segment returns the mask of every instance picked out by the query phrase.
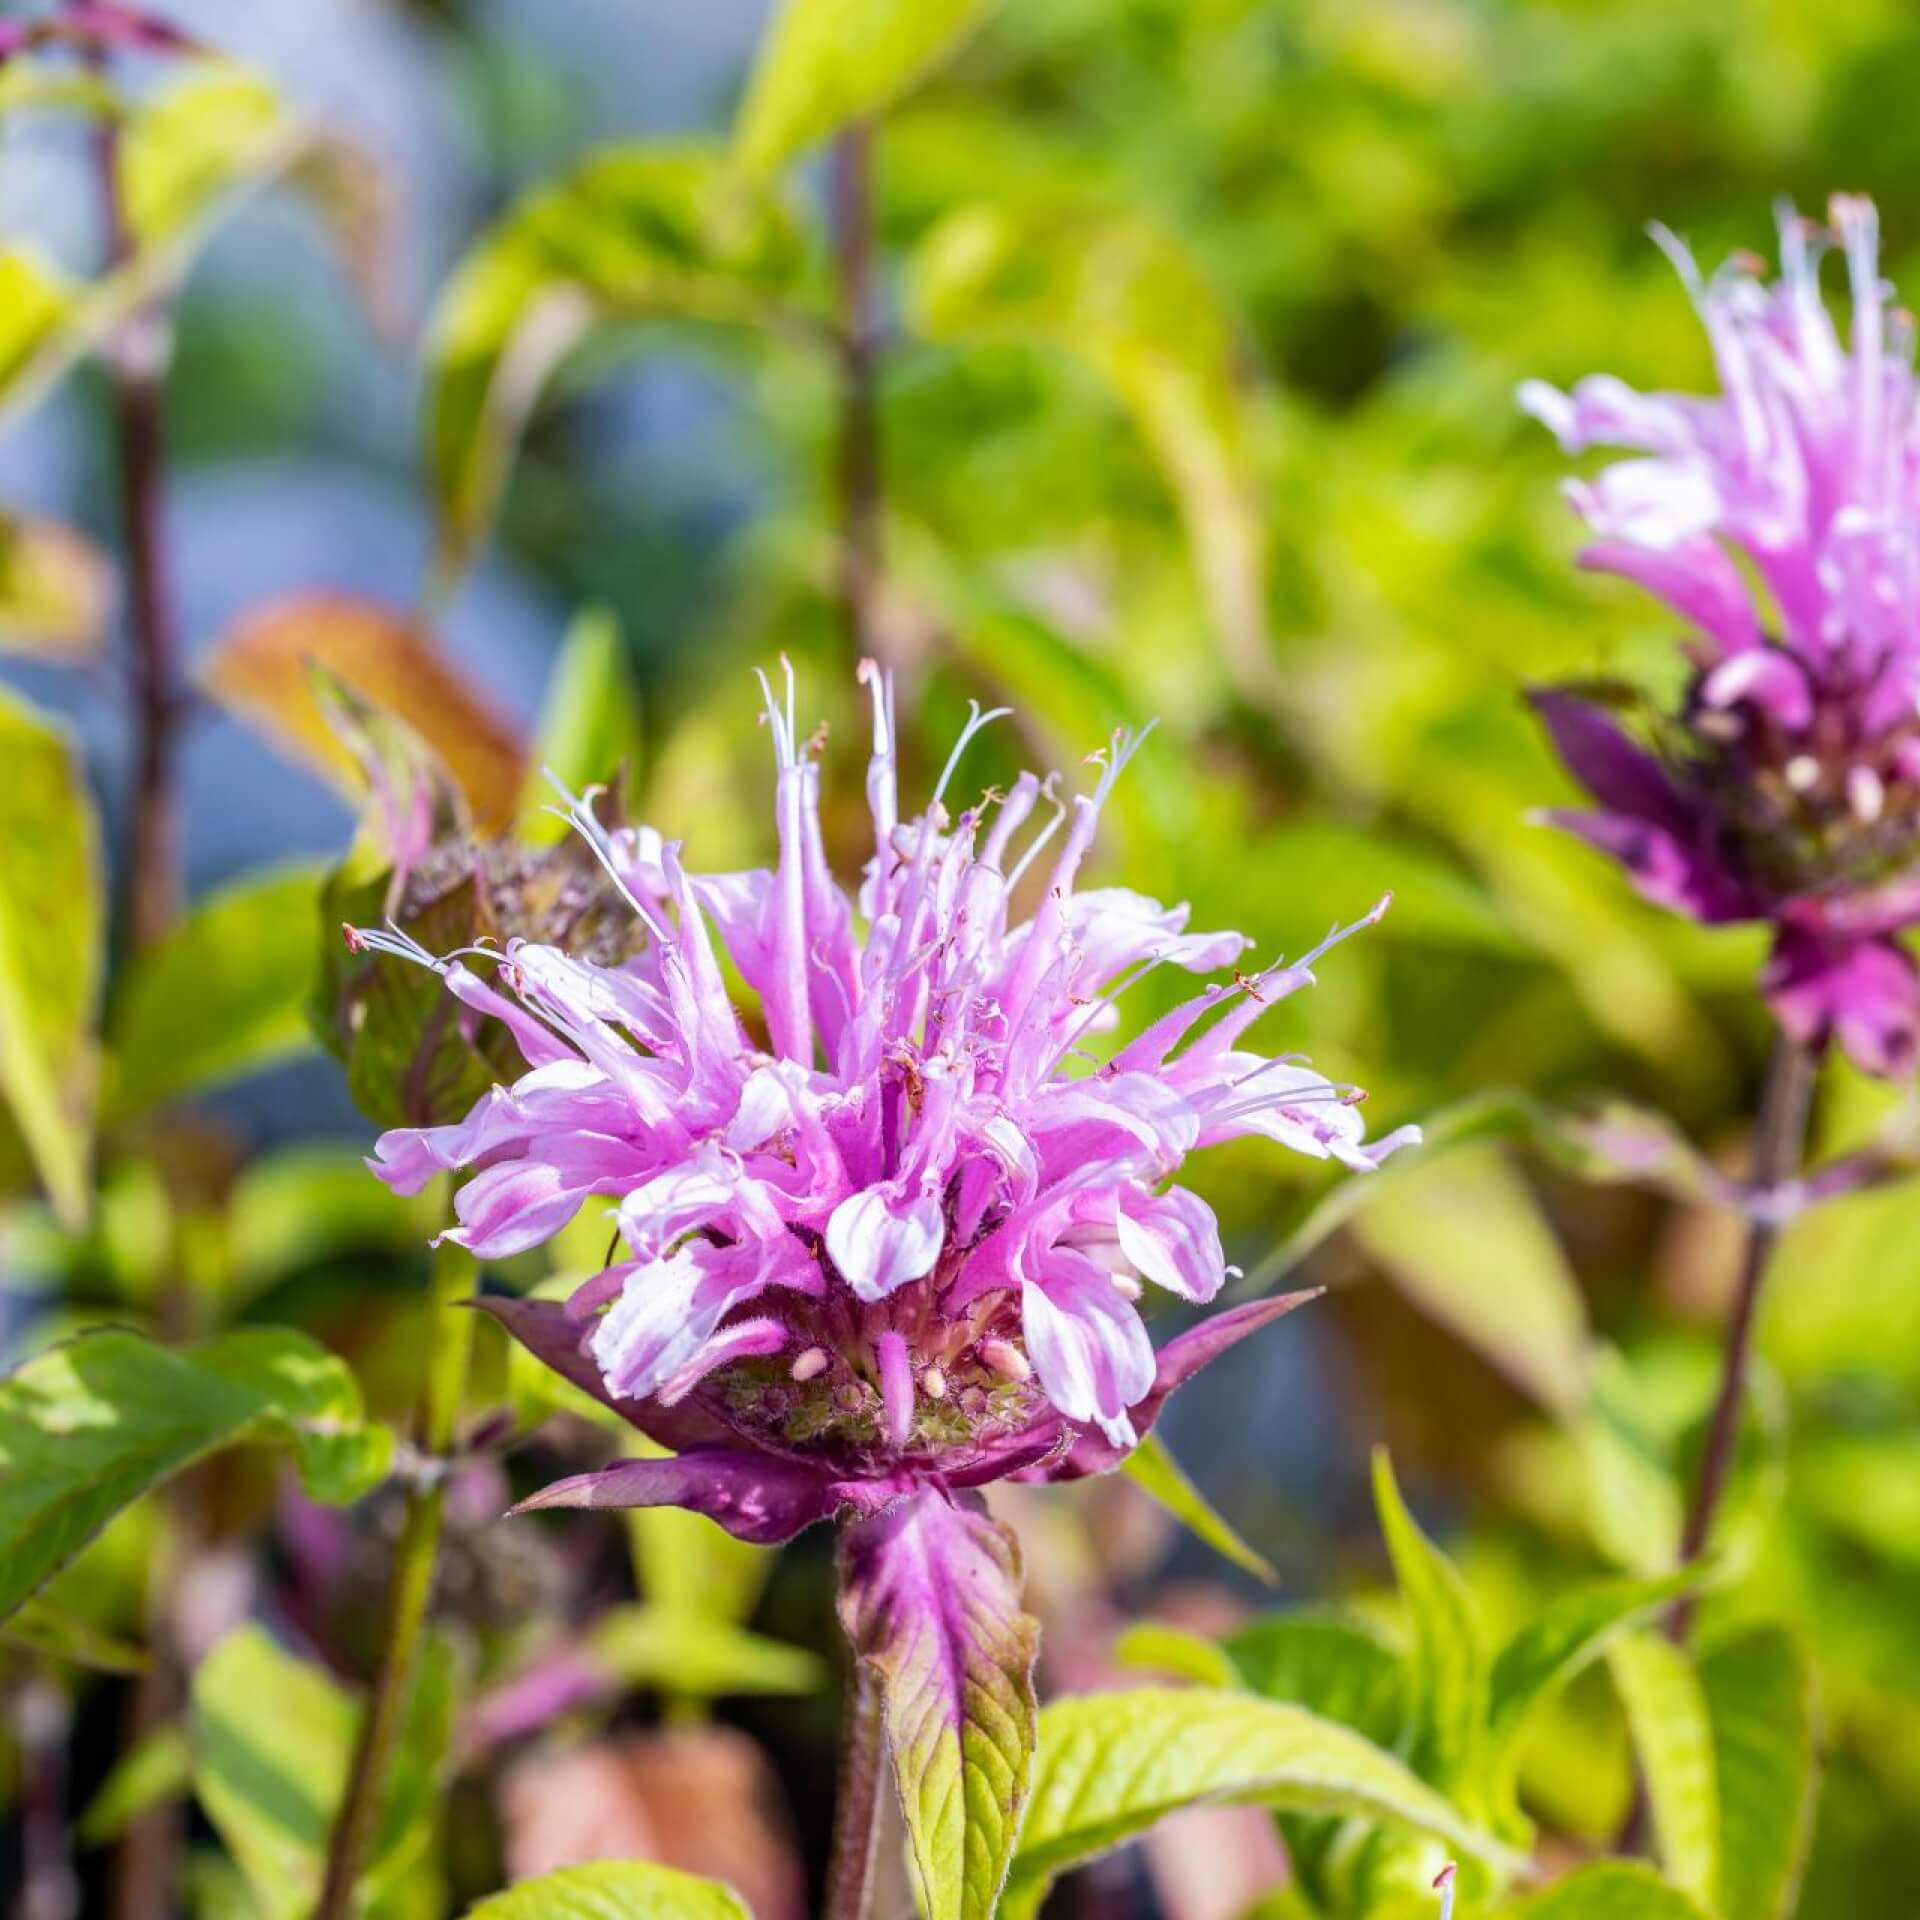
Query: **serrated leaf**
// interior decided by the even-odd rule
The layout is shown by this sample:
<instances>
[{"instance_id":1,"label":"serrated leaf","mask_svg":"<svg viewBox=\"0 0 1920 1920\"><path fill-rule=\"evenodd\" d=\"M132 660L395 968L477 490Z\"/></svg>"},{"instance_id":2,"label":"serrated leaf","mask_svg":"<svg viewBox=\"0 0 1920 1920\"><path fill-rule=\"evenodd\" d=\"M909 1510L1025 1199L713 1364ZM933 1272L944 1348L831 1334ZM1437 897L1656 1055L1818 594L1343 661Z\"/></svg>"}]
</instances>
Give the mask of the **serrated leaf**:
<instances>
[{"instance_id":1,"label":"serrated leaf","mask_svg":"<svg viewBox=\"0 0 1920 1920\"><path fill-rule=\"evenodd\" d=\"M100 842L93 802L71 740L62 728L15 695L0 688L0 693L0 911L0 1097L10 1109L58 1215L71 1226L86 1213L94 1086L94 1054L90 1030L101 977L105 922Z\"/></svg>"},{"instance_id":2,"label":"serrated leaf","mask_svg":"<svg viewBox=\"0 0 1920 1920\"><path fill-rule=\"evenodd\" d=\"M37 1595L24 1603L0 1625L0 1642L94 1671L114 1673L136 1673L148 1665L147 1654L139 1647L119 1639L84 1620L49 1596Z\"/></svg>"},{"instance_id":3,"label":"serrated leaf","mask_svg":"<svg viewBox=\"0 0 1920 1920\"><path fill-rule=\"evenodd\" d=\"M1268 1560L1242 1538L1190 1480L1158 1433L1149 1431L1121 1465L1125 1475L1219 1555L1271 1586L1278 1584L1278 1575Z\"/></svg>"},{"instance_id":4,"label":"serrated leaf","mask_svg":"<svg viewBox=\"0 0 1920 1920\"><path fill-rule=\"evenodd\" d=\"M530 755L519 811L519 838L531 846L552 843L569 829L551 810L557 800L553 779L576 795L591 786L611 786L623 778L630 786L640 772L643 734L638 692L618 617L607 608L590 608L575 616L552 668L537 737Z\"/></svg>"},{"instance_id":5,"label":"serrated leaf","mask_svg":"<svg viewBox=\"0 0 1920 1920\"><path fill-rule=\"evenodd\" d=\"M1409 1619L1412 1641L1408 1668L1415 1724L1413 1764L1421 1776L1451 1790L1476 1779L1489 1701L1488 1659L1470 1596L1456 1568L1418 1526L1401 1497L1386 1450L1376 1449L1373 1461L1374 1494L1380 1522Z\"/></svg>"},{"instance_id":6,"label":"serrated leaf","mask_svg":"<svg viewBox=\"0 0 1920 1920\"><path fill-rule=\"evenodd\" d=\"M1579 1283L1531 1191L1498 1145L1480 1144L1423 1162L1356 1212L1349 1230L1413 1302L1448 1327L1550 1412L1567 1416L1580 1405L1586 1390L1588 1322Z\"/></svg>"},{"instance_id":7,"label":"serrated leaf","mask_svg":"<svg viewBox=\"0 0 1920 1920\"><path fill-rule=\"evenodd\" d=\"M1613 1860L1594 1863L1574 1871L1541 1893L1510 1909L1510 1920L1713 1920L1708 1910L1643 1863Z\"/></svg>"},{"instance_id":8,"label":"serrated leaf","mask_svg":"<svg viewBox=\"0 0 1920 1920\"><path fill-rule=\"evenodd\" d=\"M115 1513L192 1462L223 1445L266 1440L289 1444L309 1495L339 1505L353 1500L384 1476L391 1456L391 1435L363 1420L358 1388L345 1364L302 1333L249 1327L178 1353L130 1331L109 1330L82 1335L31 1359L0 1381L0 1619L9 1614L79 1551Z\"/></svg>"},{"instance_id":9,"label":"serrated leaf","mask_svg":"<svg viewBox=\"0 0 1920 1920\"><path fill-rule=\"evenodd\" d=\"M736 122L733 149L744 168L768 172L850 123L882 113L938 65L986 11L992 0L783 0L765 34Z\"/></svg>"},{"instance_id":10,"label":"serrated leaf","mask_svg":"<svg viewBox=\"0 0 1920 1920\"><path fill-rule=\"evenodd\" d=\"M524 1881L469 1908L467 1920L751 1920L748 1910L730 1887L648 1862L604 1861L562 1869Z\"/></svg>"},{"instance_id":11,"label":"serrated leaf","mask_svg":"<svg viewBox=\"0 0 1920 1920\"><path fill-rule=\"evenodd\" d=\"M292 758L308 765L356 800L370 791L369 770L342 738L313 673L318 668L377 710L395 717L421 739L453 776L480 830L497 834L512 825L525 773L525 749L516 729L414 620L377 602L329 593L296 593L270 602L246 616L223 634L200 668L201 682L215 699L262 732Z\"/></svg>"},{"instance_id":12,"label":"serrated leaf","mask_svg":"<svg viewBox=\"0 0 1920 1920\"><path fill-rule=\"evenodd\" d=\"M584 1639L589 1655L630 1687L654 1689L671 1695L710 1698L738 1694L804 1694L817 1690L825 1680L824 1666L810 1650L764 1637L706 1613L655 1604L616 1606L600 1616Z\"/></svg>"},{"instance_id":13,"label":"serrated leaf","mask_svg":"<svg viewBox=\"0 0 1920 1920\"><path fill-rule=\"evenodd\" d=\"M1402 1761L1353 1731L1301 1709L1243 1695L1196 1689L1151 1689L1080 1696L1053 1702L1043 1712L1032 1796L1002 1910L1006 1920L1024 1920L1036 1911L1051 1881L1067 1868L1137 1837L1162 1818L1192 1804L1222 1802L1328 1814L1348 1814L1429 1834L1505 1872L1520 1864L1496 1839L1475 1827L1452 1803L1414 1776Z\"/></svg>"},{"instance_id":14,"label":"serrated leaf","mask_svg":"<svg viewBox=\"0 0 1920 1920\"><path fill-rule=\"evenodd\" d=\"M1642 1631L1619 1638L1608 1649L1608 1660L1627 1718L1647 1797L1660 1862L1671 1881L1705 1905L1717 1899L1721 1834L1714 1747L1703 1691L1688 1654L1657 1632Z\"/></svg>"},{"instance_id":15,"label":"serrated leaf","mask_svg":"<svg viewBox=\"0 0 1920 1920\"><path fill-rule=\"evenodd\" d=\"M1699 1656L1698 1672L1711 1730L1721 1806L1721 1876L1718 1909L1725 1920L1783 1920L1793 1912L1811 1838L1818 1783L1815 1677L1796 1639L1782 1627L1759 1627L1736 1632L1709 1644Z\"/></svg>"},{"instance_id":16,"label":"serrated leaf","mask_svg":"<svg viewBox=\"0 0 1920 1920\"><path fill-rule=\"evenodd\" d=\"M616 147L591 155L571 173L516 202L465 256L441 295L430 326L425 420L428 470L442 516L446 566L464 560L492 519L521 431L555 372L587 339L612 323L661 318L752 328L765 322L796 287L805 253L799 229L785 201L739 175L719 148L689 143Z\"/></svg>"},{"instance_id":17,"label":"serrated leaf","mask_svg":"<svg viewBox=\"0 0 1920 1920\"><path fill-rule=\"evenodd\" d=\"M70 527L50 519L0 514L0 653L23 652L73 662L94 654L104 641L115 588L113 569L104 552L91 540Z\"/></svg>"},{"instance_id":18,"label":"serrated leaf","mask_svg":"<svg viewBox=\"0 0 1920 1920\"><path fill-rule=\"evenodd\" d=\"M926 1920L990 1920L1012 1856L1033 1763L1036 1711L1033 1671L1039 1624L1021 1608L1021 1560L1013 1535L989 1517L975 1495L953 1502L929 1490L845 1529L839 1546L840 1618L857 1655L877 1673L895 1778L905 1816L915 1894Z\"/></svg>"},{"instance_id":19,"label":"serrated leaf","mask_svg":"<svg viewBox=\"0 0 1920 1920\"><path fill-rule=\"evenodd\" d=\"M313 931L325 870L316 864L300 864L248 877L201 900L163 940L133 958L109 1020L110 1065L105 1106L111 1119L123 1119L312 1046L307 1016L317 964Z\"/></svg>"},{"instance_id":20,"label":"serrated leaf","mask_svg":"<svg viewBox=\"0 0 1920 1920\"><path fill-rule=\"evenodd\" d=\"M269 1920L293 1920L310 1912L320 1887L328 1838L349 1768L361 1709L322 1669L288 1652L259 1627L247 1624L224 1637L194 1673L190 1694L189 1734L196 1798L236 1860ZM452 1658L444 1638L426 1641L402 1720L394 1761L357 1892L361 1902L373 1900L414 1865L431 1833L452 1711Z\"/></svg>"},{"instance_id":21,"label":"serrated leaf","mask_svg":"<svg viewBox=\"0 0 1920 1920\"><path fill-rule=\"evenodd\" d=\"M1492 1667L1487 1760L1498 1807L1510 1805L1512 1777L1527 1720L1532 1710L1601 1653L1616 1637L1646 1623L1674 1600L1699 1586L1711 1574L1711 1563L1699 1562L1655 1578L1610 1580L1588 1584L1549 1601L1503 1646Z\"/></svg>"}]
</instances>

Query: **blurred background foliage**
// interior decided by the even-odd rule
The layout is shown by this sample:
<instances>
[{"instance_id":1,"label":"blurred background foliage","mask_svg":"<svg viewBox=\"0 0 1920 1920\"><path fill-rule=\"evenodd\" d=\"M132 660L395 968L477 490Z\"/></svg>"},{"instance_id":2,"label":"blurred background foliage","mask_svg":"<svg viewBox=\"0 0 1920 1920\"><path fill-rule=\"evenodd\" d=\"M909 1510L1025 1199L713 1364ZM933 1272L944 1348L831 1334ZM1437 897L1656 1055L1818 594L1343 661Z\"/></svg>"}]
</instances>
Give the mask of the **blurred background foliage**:
<instances>
[{"instance_id":1,"label":"blurred background foliage","mask_svg":"<svg viewBox=\"0 0 1920 1920\"><path fill-rule=\"evenodd\" d=\"M1111 807L1099 873L1295 953L1393 890L1393 910L1271 1019L1326 1071L1367 1085L1375 1128L1426 1120L1435 1146L1335 1203L1272 1149L1237 1145L1196 1165L1252 1287L1302 1272L1334 1288L1166 1424L1191 1476L1303 1600L1389 1590L1365 1492L1367 1443L1384 1438L1502 1634L1580 1577L1661 1565L1704 1416L1737 1241L1704 1169L1739 1165L1765 1044L1752 939L1668 920L1528 815L1566 792L1520 701L1529 681L1604 670L1656 684L1675 670L1670 621L1622 585L1577 574L1555 450L1510 404L1523 375L1703 387L1708 357L1682 288L1643 230L1658 217L1709 259L1768 242L1774 197L1877 196L1896 283L1920 285L1920 29L1894 0L1678 8L1639 0L1033 0L997 9L888 110L873 136L881 642L900 675L911 785L936 774L970 697L1015 708L969 759L970 783L1078 762L1117 726L1159 721ZM127 936L129 751L109 389L84 354L147 288L102 280L84 68L10 66L0 98L4 758L0 970L44 1011L32 1048L7 1029L0 1331L16 1355L101 1320L195 1335L270 1318L345 1354L374 1410L397 1416L414 1386L430 1205L393 1200L358 1171L368 1132L313 1040L321 870L349 841L359 788L301 675L309 655L437 747L476 827L529 822L529 768L624 777L628 805L713 870L768 858L773 770L748 671L786 653L831 733L842 854L858 846L860 719L839 562L844 388L824 137L859 100L743 87L763 21L753 0L305 0L297 10L196 0L176 17L248 68L145 72L123 145L137 262L192 257L166 383L169 581L195 692L182 743L188 918L137 954ZM422 1683L467 1690L445 1856L388 1835L389 1895L416 1913L540 1857L557 1806L583 1794L684 1866L686 1777L740 1810L734 1869L763 1915L791 1912L823 1840L831 1633L822 1556L805 1545L773 1568L678 1515L635 1522L629 1566L608 1529L494 1526L521 1458L463 1468L440 1603L453 1637ZM1829 1755L1802 1915L1910 1920L1920 1893L1920 1190L1894 1185L1808 1215L1787 1238L1712 1623L1786 1623L1815 1647ZM340 1767L344 1682L366 1671L390 1500L326 1512L247 1453L206 1469L188 1517L134 1507L56 1585L71 1623L201 1646L263 1604L305 1634ZM87 1898L131 1809L194 1790L206 1911L272 1910L313 1866L312 1837L256 1836L170 1712L109 1778L136 1684L37 1664L16 1673L15 1793L72 1737L55 1793L85 1815ZM1124 1610L1225 1629L1258 1589L1117 1487L1020 1513L1049 1625L1053 1686L1097 1678ZM1633 1791L1616 1683L1596 1668L1538 1717L1521 1769L1526 1800L1571 1850L1607 1841ZM1230 1916L1229 1872L1186 1873L1173 1828L1140 1864L1093 1868L1080 1897L1106 1910ZM1824 1147L1857 1145L1900 1113L1836 1064L1818 1108ZM141 1618L153 1534L187 1524L200 1568L169 1622ZM498 1388L520 1433L553 1397L486 1335L475 1407ZM283 1653L229 1637L186 1710L205 1717ZM562 1680L570 1742L527 1743ZM32 1805L17 1798L9 1870L33 1867Z\"/></svg>"}]
</instances>

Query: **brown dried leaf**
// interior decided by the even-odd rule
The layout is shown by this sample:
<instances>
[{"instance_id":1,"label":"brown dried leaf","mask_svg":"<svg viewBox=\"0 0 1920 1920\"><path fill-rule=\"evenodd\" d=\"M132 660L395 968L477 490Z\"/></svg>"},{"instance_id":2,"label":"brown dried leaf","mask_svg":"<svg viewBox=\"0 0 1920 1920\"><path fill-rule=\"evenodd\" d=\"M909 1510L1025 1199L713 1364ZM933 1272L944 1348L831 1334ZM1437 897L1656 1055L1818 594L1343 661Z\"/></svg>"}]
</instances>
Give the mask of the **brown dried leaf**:
<instances>
[{"instance_id":1,"label":"brown dried leaf","mask_svg":"<svg viewBox=\"0 0 1920 1920\"><path fill-rule=\"evenodd\" d=\"M496 834L510 827L524 776L525 746L517 731L461 673L424 630L397 610L340 594L317 592L286 596L245 617L223 636L202 670L202 683L213 697L261 730L291 757L309 764L356 799L367 791L356 759L338 739L314 690L312 669L316 664L374 704L403 720L434 750L458 783L481 833Z\"/></svg>"}]
</instances>

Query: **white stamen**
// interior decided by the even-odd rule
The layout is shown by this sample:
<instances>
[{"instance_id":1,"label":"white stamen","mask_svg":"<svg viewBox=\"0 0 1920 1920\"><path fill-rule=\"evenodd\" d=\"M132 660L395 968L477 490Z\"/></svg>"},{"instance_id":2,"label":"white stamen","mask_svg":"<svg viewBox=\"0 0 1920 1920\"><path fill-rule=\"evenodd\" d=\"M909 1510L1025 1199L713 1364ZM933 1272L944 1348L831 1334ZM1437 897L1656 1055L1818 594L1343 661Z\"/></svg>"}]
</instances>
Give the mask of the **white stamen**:
<instances>
[{"instance_id":1,"label":"white stamen","mask_svg":"<svg viewBox=\"0 0 1920 1920\"><path fill-rule=\"evenodd\" d=\"M921 1384L928 1397L936 1401L941 1401L946 1398L948 1386L944 1372L937 1366L929 1366L923 1375Z\"/></svg>"},{"instance_id":2,"label":"white stamen","mask_svg":"<svg viewBox=\"0 0 1920 1920\"><path fill-rule=\"evenodd\" d=\"M1864 764L1857 764L1848 771L1847 790L1850 807L1858 820L1864 825L1872 826L1880 819L1885 803L1885 788L1878 773Z\"/></svg>"},{"instance_id":3,"label":"white stamen","mask_svg":"<svg viewBox=\"0 0 1920 1920\"><path fill-rule=\"evenodd\" d=\"M798 1384L813 1380L826 1371L831 1363L829 1354L821 1346L813 1346L805 1350L795 1358L790 1369L790 1378Z\"/></svg>"},{"instance_id":4,"label":"white stamen","mask_svg":"<svg viewBox=\"0 0 1920 1920\"><path fill-rule=\"evenodd\" d=\"M1818 783L1821 769L1818 760L1810 754L1800 754L1789 760L1784 769L1784 777L1789 788L1796 793L1803 794L1810 792Z\"/></svg>"}]
</instances>

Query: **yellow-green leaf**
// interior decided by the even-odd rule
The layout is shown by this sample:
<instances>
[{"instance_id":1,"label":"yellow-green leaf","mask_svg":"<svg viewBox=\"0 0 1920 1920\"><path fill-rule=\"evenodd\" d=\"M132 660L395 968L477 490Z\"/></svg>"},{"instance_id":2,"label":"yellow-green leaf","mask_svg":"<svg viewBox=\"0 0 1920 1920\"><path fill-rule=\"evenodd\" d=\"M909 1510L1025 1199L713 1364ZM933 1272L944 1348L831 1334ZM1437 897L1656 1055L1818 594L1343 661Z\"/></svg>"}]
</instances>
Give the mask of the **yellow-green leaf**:
<instances>
[{"instance_id":1,"label":"yellow-green leaf","mask_svg":"<svg viewBox=\"0 0 1920 1920\"><path fill-rule=\"evenodd\" d=\"M946 58L986 11L992 0L782 0L764 39L737 118L734 143L741 165L755 171L776 169L802 150L854 121L881 114Z\"/></svg>"},{"instance_id":2,"label":"yellow-green leaf","mask_svg":"<svg viewBox=\"0 0 1920 1920\"><path fill-rule=\"evenodd\" d=\"M1609 1664L1626 1713L1647 1795L1660 1862L1672 1882L1706 1905L1716 1900L1719 1881L1721 1834L1714 1748L1703 1690L1688 1654L1656 1631L1646 1630L1617 1639L1608 1650Z\"/></svg>"},{"instance_id":3,"label":"yellow-green leaf","mask_svg":"<svg viewBox=\"0 0 1920 1920\"><path fill-rule=\"evenodd\" d=\"M643 739L639 697L619 620L609 608L587 608L574 618L552 669L538 733L530 756L520 810L519 838L532 845L551 843L568 831L551 809L557 801L553 779L574 793L624 780L630 787L639 774Z\"/></svg>"},{"instance_id":4,"label":"yellow-green leaf","mask_svg":"<svg viewBox=\"0 0 1920 1920\"><path fill-rule=\"evenodd\" d=\"M80 658L96 651L104 638L115 587L111 565L97 545L71 528L51 520L0 516L0 650L40 654L57 660Z\"/></svg>"},{"instance_id":5,"label":"yellow-green leaf","mask_svg":"<svg viewBox=\"0 0 1920 1920\"><path fill-rule=\"evenodd\" d=\"M645 1861L603 1861L559 1870L522 1882L469 1908L467 1920L752 1920L747 1909L733 1890L719 1883Z\"/></svg>"},{"instance_id":6,"label":"yellow-green leaf","mask_svg":"<svg viewBox=\"0 0 1920 1920\"><path fill-rule=\"evenodd\" d=\"M1278 1585L1278 1576L1270 1562L1250 1545L1217 1511L1185 1473L1159 1434L1150 1431L1122 1464L1125 1475L1217 1553L1269 1585Z\"/></svg>"},{"instance_id":7,"label":"yellow-green leaf","mask_svg":"<svg viewBox=\"0 0 1920 1920\"><path fill-rule=\"evenodd\" d=\"M15 695L0 691L0 907L0 1098L10 1107L48 1195L65 1221L77 1222L86 1212L96 1053L90 1029L103 966L104 910L99 833L92 801L73 745L63 728Z\"/></svg>"}]
</instances>

